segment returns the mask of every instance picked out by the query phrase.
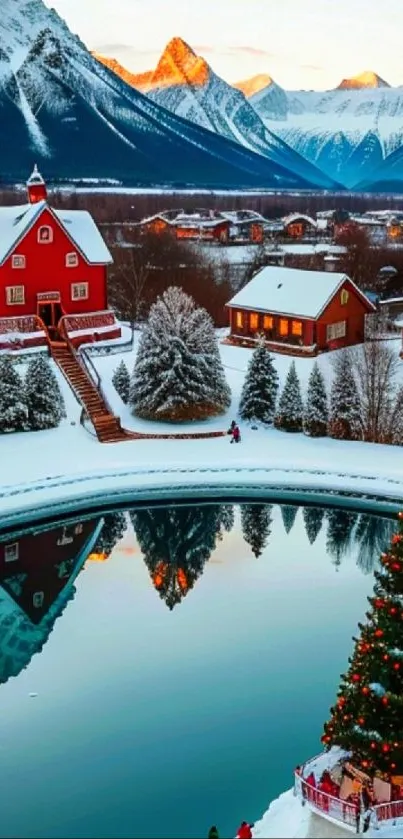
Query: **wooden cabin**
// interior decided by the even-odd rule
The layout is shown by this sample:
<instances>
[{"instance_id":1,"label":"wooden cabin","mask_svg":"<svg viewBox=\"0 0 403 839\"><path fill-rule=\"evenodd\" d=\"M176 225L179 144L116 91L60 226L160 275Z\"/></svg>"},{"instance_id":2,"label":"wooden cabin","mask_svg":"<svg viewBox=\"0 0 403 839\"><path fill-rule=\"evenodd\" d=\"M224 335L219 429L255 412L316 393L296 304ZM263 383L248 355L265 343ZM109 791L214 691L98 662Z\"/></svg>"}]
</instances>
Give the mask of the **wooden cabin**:
<instances>
[{"instance_id":1,"label":"wooden cabin","mask_svg":"<svg viewBox=\"0 0 403 839\"><path fill-rule=\"evenodd\" d=\"M294 239L301 239L307 236L311 236L317 234L317 222L312 218L306 215L294 213L283 219L283 228L285 236Z\"/></svg>"},{"instance_id":2,"label":"wooden cabin","mask_svg":"<svg viewBox=\"0 0 403 839\"><path fill-rule=\"evenodd\" d=\"M375 312L375 307L346 274L322 271L311 271L271 266L266 266L239 292L228 303L230 322L230 339L237 343L255 339L262 333L269 344L285 347L294 354L307 353L314 354L360 343L364 340L366 315Z\"/></svg>"}]
</instances>

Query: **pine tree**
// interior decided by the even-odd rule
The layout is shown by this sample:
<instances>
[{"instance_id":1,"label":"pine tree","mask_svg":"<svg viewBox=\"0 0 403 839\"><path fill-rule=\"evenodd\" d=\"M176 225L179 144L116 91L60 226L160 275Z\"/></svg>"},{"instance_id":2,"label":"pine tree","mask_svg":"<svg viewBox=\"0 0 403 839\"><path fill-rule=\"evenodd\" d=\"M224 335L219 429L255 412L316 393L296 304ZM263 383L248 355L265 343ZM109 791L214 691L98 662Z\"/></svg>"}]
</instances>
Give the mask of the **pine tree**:
<instances>
[{"instance_id":1,"label":"pine tree","mask_svg":"<svg viewBox=\"0 0 403 839\"><path fill-rule=\"evenodd\" d=\"M351 545L354 526L356 526L358 515L345 509L332 508L327 510L326 517L328 522L326 544L326 549L337 569L340 565L342 560Z\"/></svg>"},{"instance_id":2,"label":"pine tree","mask_svg":"<svg viewBox=\"0 0 403 839\"><path fill-rule=\"evenodd\" d=\"M325 512L324 508L312 507L303 507L302 513L306 532L309 541L312 545L314 543L322 528Z\"/></svg>"},{"instance_id":3,"label":"pine tree","mask_svg":"<svg viewBox=\"0 0 403 839\"><path fill-rule=\"evenodd\" d=\"M243 537L246 543L249 544L255 557L258 558L263 552L267 545L269 537L271 533L272 515L273 506L266 504L246 504L241 507L241 524Z\"/></svg>"},{"instance_id":4,"label":"pine tree","mask_svg":"<svg viewBox=\"0 0 403 839\"><path fill-rule=\"evenodd\" d=\"M104 523L93 552L100 554L104 554L106 558L110 556L115 547L125 534L127 527L126 515L123 512L118 511L104 515Z\"/></svg>"},{"instance_id":5,"label":"pine tree","mask_svg":"<svg viewBox=\"0 0 403 839\"><path fill-rule=\"evenodd\" d=\"M337 354L335 361L335 373L331 388L328 432L331 437L338 439L357 440L362 438L361 415L360 399L348 352L343 351Z\"/></svg>"},{"instance_id":6,"label":"pine tree","mask_svg":"<svg viewBox=\"0 0 403 839\"><path fill-rule=\"evenodd\" d=\"M369 598L370 609L367 613L367 624L359 624L360 638L355 640L355 650L349 661L349 671L343 676L336 704L331 710L331 720L325 724L325 732L322 739L327 749L337 745L351 753L351 763L372 775L377 771L385 773L386 777L403 774L403 646L402 642L403 594L403 513L399 513L399 532L392 537L390 550L381 556L381 571L375 571L374 597Z\"/></svg>"},{"instance_id":7,"label":"pine tree","mask_svg":"<svg viewBox=\"0 0 403 839\"><path fill-rule=\"evenodd\" d=\"M326 436L327 432L328 416L328 410L326 386L324 378L317 363L315 361L309 378L303 418L303 427L305 434L314 437Z\"/></svg>"},{"instance_id":8,"label":"pine tree","mask_svg":"<svg viewBox=\"0 0 403 839\"><path fill-rule=\"evenodd\" d=\"M290 366L284 387L280 397L277 413L275 419L275 424L276 428L286 431L293 432L298 432L302 431L303 408L300 385L295 366L294 360Z\"/></svg>"},{"instance_id":9,"label":"pine tree","mask_svg":"<svg viewBox=\"0 0 403 839\"><path fill-rule=\"evenodd\" d=\"M249 363L242 390L239 408L239 414L243 420L258 421L267 424L272 424L275 415L276 401L279 384L278 377L270 353L262 342L254 352Z\"/></svg>"},{"instance_id":10,"label":"pine tree","mask_svg":"<svg viewBox=\"0 0 403 839\"><path fill-rule=\"evenodd\" d=\"M125 404L129 403L130 387L130 374L123 358L115 370L112 378L112 382L117 392Z\"/></svg>"},{"instance_id":11,"label":"pine tree","mask_svg":"<svg viewBox=\"0 0 403 839\"><path fill-rule=\"evenodd\" d=\"M4 433L27 430L28 426L28 411L27 400L23 381L9 355L4 355L0 357L0 433Z\"/></svg>"},{"instance_id":12,"label":"pine tree","mask_svg":"<svg viewBox=\"0 0 403 839\"><path fill-rule=\"evenodd\" d=\"M357 559L357 565L364 574L372 573L377 562L378 557L392 537L394 528L394 522L389 519L369 514L361 514L358 519L357 526L354 533L355 541L359 548Z\"/></svg>"},{"instance_id":13,"label":"pine tree","mask_svg":"<svg viewBox=\"0 0 403 839\"><path fill-rule=\"evenodd\" d=\"M66 414L64 400L56 377L47 358L40 354L29 362L25 379L25 389L28 408L29 428L33 430L43 430L57 427Z\"/></svg>"},{"instance_id":14,"label":"pine tree","mask_svg":"<svg viewBox=\"0 0 403 839\"><path fill-rule=\"evenodd\" d=\"M142 332L130 390L130 403L135 414L146 419L178 421L202 419L224 412L230 405L230 391L226 381L212 320L205 310L196 306L192 298L176 287L170 287L151 308L148 320Z\"/></svg>"},{"instance_id":15,"label":"pine tree","mask_svg":"<svg viewBox=\"0 0 403 839\"><path fill-rule=\"evenodd\" d=\"M222 540L224 533L230 533L234 526L235 518L234 505L230 504L223 504L219 506L218 529L218 539Z\"/></svg>"},{"instance_id":16,"label":"pine tree","mask_svg":"<svg viewBox=\"0 0 403 839\"><path fill-rule=\"evenodd\" d=\"M393 409L391 416L390 427L388 437L391 443L395 445L403 445L403 386L398 391L395 398Z\"/></svg>"},{"instance_id":17,"label":"pine tree","mask_svg":"<svg viewBox=\"0 0 403 839\"><path fill-rule=\"evenodd\" d=\"M283 522L284 527L287 534L289 534L295 522L296 516L297 516L298 508L296 505L280 505L281 514Z\"/></svg>"}]
</instances>

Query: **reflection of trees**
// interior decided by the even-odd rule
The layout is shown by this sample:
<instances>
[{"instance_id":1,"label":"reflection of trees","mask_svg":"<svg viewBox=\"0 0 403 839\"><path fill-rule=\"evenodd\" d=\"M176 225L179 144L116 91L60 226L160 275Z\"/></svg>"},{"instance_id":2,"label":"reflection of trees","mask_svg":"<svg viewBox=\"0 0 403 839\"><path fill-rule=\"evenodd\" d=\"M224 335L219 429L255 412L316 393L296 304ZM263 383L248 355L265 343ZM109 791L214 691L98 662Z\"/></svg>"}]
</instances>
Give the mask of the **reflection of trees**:
<instances>
[{"instance_id":1,"label":"reflection of trees","mask_svg":"<svg viewBox=\"0 0 403 839\"><path fill-rule=\"evenodd\" d=\"M350 512L346 509L338 509L332 508L327 511L326 516L328 524L327 529L326 545L327 551L332 561L336 568L340 566L342 559L351 547L352 543L354 527L357 521L358 514Z\"/></svg>"},{"instance_id":2,"label":"reflection of trees","mask_svg":"<svg viewBox=\"0 0 403 839\"><path fill-rule=\"evenodd\" d=\"M357 562L358 567L366 574L372 573L375 564L379 556L386 548L392 536L394 528L394 521L366 514L360 514L355 533L355 540L359 547Z\"/></svg>"},{"instance_id":3,"label":"reflection of trees","mask_svg":"<svg viewBox=\"0 0 403 839\"><path fill-rule=\"evenodd\" d=\"M266 504L247 504L241 507L241 522L243 537L246 543L250 545L252 551L256 558L260 556L267 545L268 539L271 532L270 527L272 523L272 514L273 506Z\"/></svg>"},{"instance_id":4,"label":"reflection of trees","mask_svg":"<svg viewBox=\"0 0 403 839\"><path fill-rule=\"evenodd\" d=\"M93 552L97 554L103 554L105 559L111 554L115 546L124 536L126 529L126 514L123 512L113 512L104 516L104 524Z\"/></svg>"},{"instance_id":5,"label":"reflection of trees","mask_svg":"<svg viewBox=\"0 0 403 839\"><path fill-rule=\"evenodd\" d=\"M230 504L224 504L220 506L220 517L219 515L220 523L218 534L218 540L222 540L225 532L230 533L234 527L235 519L234 505Z\"/></svg>"},{"instance_id":6,"label":"reflection of trees","mask_svg":"<svg viewBox=\"0 0 403 839\"><path fill-rule=\"evenodd\" d=\"M222 505L195 507L171 507L131 511L130 516L136 536L154 585L170 610L180 603L202 573L205 565L214 550L220 532L230 521L228 509L222 510Z\"/></svg>"},{"instance_id":7,"label":"reflection of trees","mask_svg":"<svg viewBox=\"0 0 403 839\"><path fill-rule=\"evenodd\" d=\"M299 507L295 505L280 505L281 513L284 526L286 533L289 534L294 524Z\"/></svg>"},{"instance_id":8,"label":"reflection of trees","mask_svg":"<svg viewBox=\"0 0 403 839\"><path fill-rule=\"evenodd\" d=\"M308 539L311 544L313 544L321 530L323 522L325 511L323 508L317 507L303 507L302 511L305 528Z\"/></svg>"}]
</instances>

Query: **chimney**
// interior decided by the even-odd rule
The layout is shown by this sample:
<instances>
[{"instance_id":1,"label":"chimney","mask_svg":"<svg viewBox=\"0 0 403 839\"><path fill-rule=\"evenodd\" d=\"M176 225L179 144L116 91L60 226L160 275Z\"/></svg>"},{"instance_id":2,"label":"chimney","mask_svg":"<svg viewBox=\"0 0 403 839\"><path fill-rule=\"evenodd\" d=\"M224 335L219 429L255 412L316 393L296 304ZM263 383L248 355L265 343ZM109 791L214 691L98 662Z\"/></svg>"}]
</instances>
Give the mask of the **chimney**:
<instances>
[{"instance_id":1,"label":"chimney","mask_svg":"<svg viewBox=\"0 0 403 839\"><path fill-rule=\"evenodd\" d=\"M38 169L37 165L35 164L33 172L27 182L27 188L29 203L35 204L41 201L47 201L47 188L44 180Z\"/></svg>"}]
</instances>

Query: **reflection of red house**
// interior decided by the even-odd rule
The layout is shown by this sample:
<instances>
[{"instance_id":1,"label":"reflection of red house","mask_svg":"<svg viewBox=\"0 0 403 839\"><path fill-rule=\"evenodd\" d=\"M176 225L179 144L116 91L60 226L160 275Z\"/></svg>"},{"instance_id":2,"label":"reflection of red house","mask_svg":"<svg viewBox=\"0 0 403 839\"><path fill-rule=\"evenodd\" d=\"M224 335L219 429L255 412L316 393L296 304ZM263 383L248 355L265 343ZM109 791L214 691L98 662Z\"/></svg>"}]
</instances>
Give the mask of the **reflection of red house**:
<instances>
[{"instance_id":1,"label":"reflection of red house","mask_svg":"<svg viewBox=\"0 0 403 839\"><path fill-rule=\"evenodd\" d=\"M227 305L229 309L231 337L236 340L256 338L257 334L264 334L269 343L287 346L297 354L307 350L312 353L334 349L359 343L364 339L366 315L374 311L375 307L345 274L268 266L262 269Z\"/></svg>"},{"instance_id":2,"label":"reflection of red house","mask_svg":"<svg viewBox=\"0 0 403 839\"><path fill-rule=\"evenodd\" d=\"M27 184L28 204L9 207L0 207L0 347L20 341L24 346L46 342L46 329L54 333L64 316L94 318L94 323L88 330L88 323L83 329L91 337L96 329L102 334L102 339L120 336L120 329L112 312L107 310L107 266L113 260L90 214L80 210L55 210L48 204L46 184L36 168Z\"/></svg>"}]
</instances>

